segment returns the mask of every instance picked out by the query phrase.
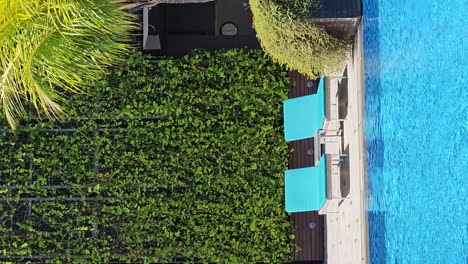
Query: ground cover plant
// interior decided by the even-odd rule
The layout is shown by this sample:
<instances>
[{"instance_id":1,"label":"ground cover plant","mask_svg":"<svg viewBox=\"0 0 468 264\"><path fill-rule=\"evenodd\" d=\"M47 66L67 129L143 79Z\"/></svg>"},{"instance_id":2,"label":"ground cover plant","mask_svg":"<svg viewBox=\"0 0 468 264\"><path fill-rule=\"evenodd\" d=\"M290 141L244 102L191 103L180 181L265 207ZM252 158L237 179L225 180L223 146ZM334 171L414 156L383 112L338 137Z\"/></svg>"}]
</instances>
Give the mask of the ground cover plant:
<instances>
[{"instance_id":1,"label":"ground cover plant","mask_svg":"<svg viewBox=\"0 0 468 264\"><path fill-rule=\"evenodd\" d=\"M148 262L191 261L229 263L283 263L291 254L290 225L283 207L283 172L287 165L288 150L283 138L281 102L287 97L287 75L283 68L272 62L263 52L232 50L213 54L198 52L179 60L164 61L155 65L139 53L132 55L122 67L116 68L97 84L92 94L73 95L68 111L71 115L58 121L30 119L14 131L8 130L8 124L1 118L3 129L0 136L0 261L17 261L22 258L44 262L106 263L110 260Z\"/></svg>"},{"instance_id":2,"label":"ground cover plant","mask_svg":"<svg viewBox=\"0 0 468 264\"><path fill-rule=\"evenodd\" d=\"M101 78L107 66L117 63L129 48L130 32L135 28L133 16L121 9L123 1L103 0L0 0L0 107L11 127L15 128L26 113L31 104L40 115L55 117L61 114L64 110L62 106L67 101L63 93L88 91L95 80Z\"/></svg>"},{"instance_id":3,"label":"ground cover plant","mask_svg":"<svg viewBox=\"0 0 468 264\"><path fill-rule=\"evenodd\" d=\"M315 1L307 0L288 1L290 0L251 0L250 5L253 15L253 24L262 47L275 61L285 65L290 69L295 70L312 78L316 78L322 75L327 75L341 69L345 60L348 50L348 46L345 41L333 37L328 34L324 28L314 23L310 18L310 13L321 6Z\"/></svg>"}]
</instances>

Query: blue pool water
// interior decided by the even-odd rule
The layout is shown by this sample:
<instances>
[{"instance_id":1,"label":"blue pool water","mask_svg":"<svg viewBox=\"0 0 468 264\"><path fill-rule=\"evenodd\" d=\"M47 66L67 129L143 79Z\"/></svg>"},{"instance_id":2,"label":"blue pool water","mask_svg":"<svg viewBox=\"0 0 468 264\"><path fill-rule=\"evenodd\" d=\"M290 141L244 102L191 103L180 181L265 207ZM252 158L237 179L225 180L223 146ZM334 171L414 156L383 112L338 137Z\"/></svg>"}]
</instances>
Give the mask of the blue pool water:
<instances>
[{"instance_id":1,"label":"blue pool water","mask_svg":"<svg viewBox=\"0 0 468 264\"><path fill-rule=\"evenodd\" d=\"M370 249L371 263L468 263L468 53L468 2L464 0L364 0L364 16L363 20L364 36L366 102L366 137L368 160L368 186Z\"/></svg>"}]
</instances>

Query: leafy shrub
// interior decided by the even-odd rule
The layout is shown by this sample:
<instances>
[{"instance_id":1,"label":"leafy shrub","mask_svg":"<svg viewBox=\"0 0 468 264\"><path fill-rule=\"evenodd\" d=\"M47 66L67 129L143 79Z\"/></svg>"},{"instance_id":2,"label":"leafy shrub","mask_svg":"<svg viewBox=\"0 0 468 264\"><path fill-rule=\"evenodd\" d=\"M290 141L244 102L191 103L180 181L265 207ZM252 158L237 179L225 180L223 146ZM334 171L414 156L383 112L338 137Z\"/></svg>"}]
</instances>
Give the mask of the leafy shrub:
<instances>
[{"instance_id":1,"label":"leafy shrub","mask_svg":"<svg viewBox=\"0 0 468 264\"><path fill-rule=\"evenodd\" d=\"M283 68L274 63L262 52L233 50L222 53L196 53L178 60L164 61L155 66L140 54L131 55L127 64L115 69L99 83L92 95L81 94L73 96L70 110L71 117L60 121L34 122L15 131L0 133L0 195L7 200L0 203L0 255L5 260L12 256L50 256L49 262L103 263L113 260L128 262L135 261L151 263L177 260L230 263L279 263L287 260L291 252L289 222L283 208L283 171L287 166L287 146L282 136L281 103L287 96L287 77ZM27 197L43 200L25 201Z\"/></svg>"},{"instance_id":2,"label":"leafy shrub","mask_svg":"<svg viewBox=\"0 0 468 264\"><path fill-rule=\"evenodd\" d=\"M312 1L262 0L251 0L250 4L253 15L253 24L263 49L276 61L287 66L290 69L296 70L312 78L316 78L320 75L326 75L336 71L344 64L348 50L347 44L345 41L329 36L323 27L316 25L313 21L308 18L309 10L318 6Z\"/></svg>"}]
</instances>

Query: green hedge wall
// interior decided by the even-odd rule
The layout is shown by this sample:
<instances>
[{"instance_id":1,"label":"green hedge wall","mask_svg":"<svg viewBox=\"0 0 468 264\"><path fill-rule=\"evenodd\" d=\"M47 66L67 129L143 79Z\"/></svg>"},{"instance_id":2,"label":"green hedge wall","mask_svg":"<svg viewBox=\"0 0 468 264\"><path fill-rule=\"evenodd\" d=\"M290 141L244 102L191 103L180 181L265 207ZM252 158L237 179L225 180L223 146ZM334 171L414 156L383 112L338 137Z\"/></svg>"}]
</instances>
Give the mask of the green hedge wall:
<instances>
[{"instance_id":1,"label":"green hedge wall","mask_svg":"<svg viewBox=\"0 0 468 264\"><path fill-rule=\"evenodd\" d=\"M137 53L130 56L126 65L114 70L98 83L92 93L72 96L69 105L69 117L60 121L30 119L14 132L7 130L3 117L0 138L0 260L15 261L23 256L33 260L50 262L103 263L112 260L120 261L167 262L177 260L188 262L252 263L256 262L279 263L288 260L292 249L290 226L283 204L283 171L287 166L287 149L282 130L282 102L287 96L287 75L283 68L274 63L261 51L230 50L216 53L197 52L181 59L151 64L149 58Z\"/></svg>"}]
</instances>

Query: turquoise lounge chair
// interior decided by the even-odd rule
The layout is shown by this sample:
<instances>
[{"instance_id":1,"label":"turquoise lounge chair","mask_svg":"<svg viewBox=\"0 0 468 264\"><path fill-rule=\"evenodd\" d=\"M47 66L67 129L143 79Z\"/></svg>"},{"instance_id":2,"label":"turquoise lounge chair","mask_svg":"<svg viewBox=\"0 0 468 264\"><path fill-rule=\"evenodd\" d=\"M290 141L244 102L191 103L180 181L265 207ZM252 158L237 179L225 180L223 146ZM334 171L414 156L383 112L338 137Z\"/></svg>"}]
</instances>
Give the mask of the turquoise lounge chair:
<instances>
[{"instance_id":1,"label":"turquoise lounge chair","mask_svg":"<svg viewBox=\"0 0 468 264\"><path fill-rule=\"evenodd\" d=\"M325 95L324 97L325 81L322 76L319 83L318 89L316 94L309 95L285 100L283 105L284 115L284 128L286 141L291 141L314 137L317 131L322 128L326 117L325 114Z\"/></svg>"},{"instance_id":2,"label":"turquoise lounge chair","mask_svg":"<svg viewBox=\"0 0 468 264\"><path fill-rule=\"evenodd\" d=\"M321 209L327 199L326 172L326 167L325 156L317 167L310 167L286 170L285 173L285 204L287 212L294 212L317 211Z\"/></svg>"},{"instance_id":3,"label":"turquoise lounge chair","mask_svg":"<svg viewBox=\"0 0 468 264\"><path fill-rule=\"evenodd\" d=\"M311 211L319 211L319 214L336 213L338 212L338 206L344 198L341 195L339 176L339 173L332 170L333 164L332 155L325 155L321 160L318 166L286 170L285 173L285 208L288 213Z\"/></svg>"}]
</instances>

